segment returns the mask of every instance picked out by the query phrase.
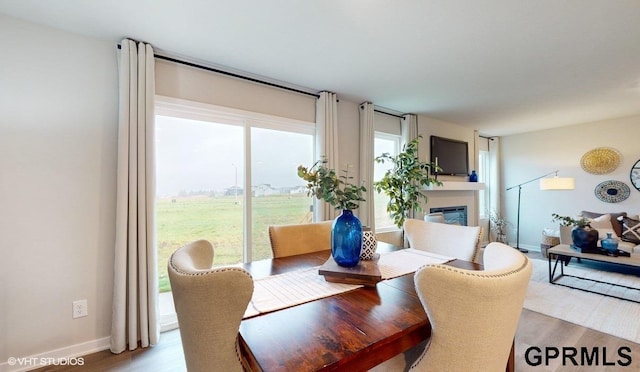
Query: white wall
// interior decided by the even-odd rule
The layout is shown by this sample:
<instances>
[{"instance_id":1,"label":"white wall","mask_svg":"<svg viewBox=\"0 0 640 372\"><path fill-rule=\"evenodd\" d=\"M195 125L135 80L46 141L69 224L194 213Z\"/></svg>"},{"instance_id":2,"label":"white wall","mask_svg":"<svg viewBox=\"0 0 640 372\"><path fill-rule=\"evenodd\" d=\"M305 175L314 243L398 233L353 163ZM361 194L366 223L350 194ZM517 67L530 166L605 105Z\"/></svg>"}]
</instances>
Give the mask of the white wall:
<instances>
[{"instance_id":1,"label":"white wall","mask_svg":"<svg viewBox=\"0 0 640 372\"><path fill-rule=\"evenodd\" d=\"M156 94L160 95L216 105L288 118L310 122L315 122L315 97L281 89L277 89L264 85L257 84L244 80L210 72L205 70L159 59L156 59L155 69L156 83Z\"/></svg>"},{"instance_id":2,"label":"white wall","mask_svg":"<svg viewBox=\"0 0 640 372\"><path fill-rule=\"evenodd\" d=\"M640 157L638 142L640 135L640 116L623 118L577 125L504 137L501 140L504 184L505 188L525 182L552 171L559 170L559 177L575 177L576 190L558 191L540 191L537 180L522 187L520 226L520 247L539 250L542 230L546 227L557 227L551 220L551 213L573 216L584 210L603 212L613 212L626 211L636 215L640 210L640 192L634 188L630 181L629 174L631 167ZM613 147L622 153L622 161L619 167L611 173L604 175L595 175L588 173L581 168L580 161L585 152L598 147ZM631 193L628 199L619 203L606 203L599 200L594 193L595 186L606 180L617 180L625 183L630 187ZM510 242L515 242L516 238L517 204L518 188L508 191L502 190L502 203L506 219L513 224L508 236Z\"/></svg>"},{"instance_id":3,"label":"white wall","mask_svg":"<svg viewBox=\"0 0 640 372\"><path fill-rule=\"evenodd\" d=\"M117 69L115 44L58 31L0 15L0 43L3 49L0 67L0 251L0 366L10 357L23 357L108 337L110 330L115 205L115 180L117 137ZM72 320L72 300L88 299L89 316Z\"/></svg>"},{"instance_id":4,"label":"white wall","mask_svg":"<svg viewBox=\"0 0 640 372\"><path fill-rule=\"evenodd\" d=\"M338 124L339 128L338 133L339 138L338 143L339 158L340 168L343 169L348 166L353 166L354 171L353 175L359 185L360 175L359 171L360 157L360 147L359 114L360 116L359 104L339 99L338 106Z\"/></svg>"}]
</instances>

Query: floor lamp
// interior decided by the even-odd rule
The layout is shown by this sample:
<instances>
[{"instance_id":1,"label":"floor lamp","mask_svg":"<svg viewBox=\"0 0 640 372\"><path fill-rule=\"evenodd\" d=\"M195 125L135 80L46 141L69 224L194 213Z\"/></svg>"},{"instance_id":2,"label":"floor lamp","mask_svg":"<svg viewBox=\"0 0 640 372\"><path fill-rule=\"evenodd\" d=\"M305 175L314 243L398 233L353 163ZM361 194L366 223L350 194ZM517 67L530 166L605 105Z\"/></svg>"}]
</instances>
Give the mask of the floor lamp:
<instances>
[{"instance_id":1,"label":"floor lamp","mask_svg":"<svg viewBox=\"0 0 640 372\"><path fill-rule=\"evenodd\" d=\"M521 194L522 186L537 180L540 180L540 190L567 190L574 189L574 178L561 178L557 176L559 170L557 170L533 179L505 189L508 191L518 187L517 221L516 234L516 247L514 247L525 254L529 251L519 247L519 232L520 216ZM551 175L555 174L554 178L544 178Z\"/></svg>"}]
</instances>

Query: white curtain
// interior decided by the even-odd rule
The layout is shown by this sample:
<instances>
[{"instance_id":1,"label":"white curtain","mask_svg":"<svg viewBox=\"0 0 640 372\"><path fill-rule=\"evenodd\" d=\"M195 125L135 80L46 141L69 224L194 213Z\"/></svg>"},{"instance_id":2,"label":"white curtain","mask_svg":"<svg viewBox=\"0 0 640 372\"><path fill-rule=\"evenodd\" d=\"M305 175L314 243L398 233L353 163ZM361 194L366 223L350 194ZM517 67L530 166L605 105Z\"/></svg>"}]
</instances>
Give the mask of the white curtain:
<instances>
[{"instance_id":1,"label":"white curtain","mask_svg":"<svg viewBox=\"0 0 640 372\"><path fill-rule=\"evenodd\" d=\"M371 231L375 231L375 220L374 197L375 193L373 189L374 163L374 141L375 137L374 130L374 104L367 102L360 104L360 179L363 185L367 190L364 194L365 202L360 202L358 216L364 226L369 226Z\"/></svg>"},{"instance_id":2,"label":"white curtain","mask_svg":"<svg viewBox=\"0 0 640 372\"><path fill-rule=\"evenodd\" d=\"M402 117L401 122L401 146L403 147L409 142L416 138L418 136L417 121L417 116L414 114L407 114Z\"/></svg>"},{"instance_id":3,"label":"white curtain","mask_svg":"<svg viewBox=\"0 0 640 372\"><path fill-rule=\"evenodd\" d=\"M495 212L500 216L505 216L501 208L501 195L502 185L500 159L500 137L494 137L488 142L489 152L489 173L487 185L489 194L489 202L488 209L489 213ZM495 241L495 232L491 231L490 236L491 240Z\"/></svg>"},{"instance_id":4,"label":"white curtain","mask_svg":"<svg viewBox=\"0 0 640 372\"><path fill-rule=\"evenodd\" d=\"M329 92L321 92L316 104L316 158L320 160L323 156L328 160L327 167L333 169L339 172L338 163L338 125L337 102L337 94ZM333 219L337 216L334 207L322 201L318 201L315 211L315 221L321 221Z\"/></svg>"},{"instance_id":5,"label":"white curtain","mask_svg":"<svg viewBox=\"0 0 640 372\"><path fill-rule=\"evenodd\" d=\"M121 51L119 65L119 121L118 144L115 254L111 342L111 352L120 353L126 349L133 350L138 347L138 341L143 348L155 344L159 341L157 262L155 246L155 218L154 203L155 181L154 142L154 55L151 45L124 39L121 44Z\"/></svg>"},{"instance_id":6,"label":"white curtain","mask_svg":"<svg viewBox=\"0 0 640 372\"><path fill-rule=\"evenodd\" d=\"M404 114L401 120L401 148L402 150L406 144L418 137L417 120L417 116L414 114ZM409 210L407 216L409 218L414 218L415 214L413 210ZM405 244L406 247L406 241Z\"/></svg>"}]
</instances>

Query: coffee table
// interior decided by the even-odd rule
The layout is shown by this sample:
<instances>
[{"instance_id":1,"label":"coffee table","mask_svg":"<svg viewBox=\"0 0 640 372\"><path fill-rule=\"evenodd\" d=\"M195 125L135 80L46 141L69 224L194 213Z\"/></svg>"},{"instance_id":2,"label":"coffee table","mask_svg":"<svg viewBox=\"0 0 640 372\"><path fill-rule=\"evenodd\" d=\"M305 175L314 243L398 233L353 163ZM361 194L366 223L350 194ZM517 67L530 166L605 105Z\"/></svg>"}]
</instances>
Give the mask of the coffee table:
<instances>
[{"instance_id":1,"label":"coffee table","mask_svg":"<svg viewBox=\"0 0 640 372\"><path fill-rule=\"evenodd\" d=\"M605 293L591 290L557 282L558 279L564 276L600 283L608 284L614 286L640 291L640 288L626 286L618 284L581 277L564 273L564 262L568 262L570 258L574 258L598 262L602 262L631 268L640 277L640 254L634 254L632 253L630 257L618 256L617 257L591 253L582 253L565 244L560 244L548 249L549 282L553 284L620 299L633 302L640 303L639 301ZM556 271L559 265L560 273L556 277Z\"/></svg>"}]
</instances>

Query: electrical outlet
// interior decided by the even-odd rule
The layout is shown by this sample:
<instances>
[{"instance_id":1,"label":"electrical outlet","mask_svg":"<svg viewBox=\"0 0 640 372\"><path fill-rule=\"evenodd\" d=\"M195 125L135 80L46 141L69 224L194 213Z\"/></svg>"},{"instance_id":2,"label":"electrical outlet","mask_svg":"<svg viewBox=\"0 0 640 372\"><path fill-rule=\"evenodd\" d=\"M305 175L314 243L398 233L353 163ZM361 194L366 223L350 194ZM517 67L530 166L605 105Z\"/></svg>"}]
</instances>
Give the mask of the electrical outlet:
<instances>
[{"instance_id":1,"label":"electrical outlet","mask_svg":"<svg viewBox=\"0 0 640 372\"><path fill-rule=\"evenodd\" d=\"M85 299L81 300L73 301L72 306L72 316L74 319L77 318L84 317L88 315L88 308L87 301L88 300Z\"/></svg>"}]
</instances>

